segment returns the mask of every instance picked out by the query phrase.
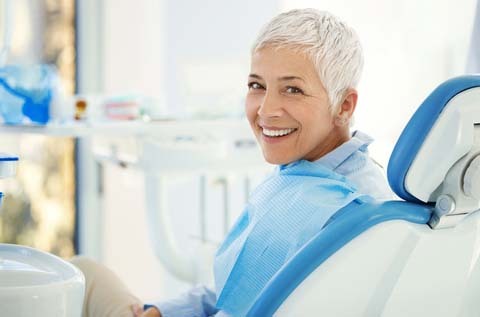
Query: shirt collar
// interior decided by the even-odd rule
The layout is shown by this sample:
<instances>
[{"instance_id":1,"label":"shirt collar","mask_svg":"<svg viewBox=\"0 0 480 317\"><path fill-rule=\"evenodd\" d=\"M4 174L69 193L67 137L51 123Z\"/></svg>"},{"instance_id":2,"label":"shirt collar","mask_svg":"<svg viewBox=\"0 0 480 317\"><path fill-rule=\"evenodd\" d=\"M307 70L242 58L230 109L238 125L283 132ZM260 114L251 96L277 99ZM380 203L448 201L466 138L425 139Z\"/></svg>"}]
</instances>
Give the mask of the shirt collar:
<instances>
[{"instance_id":1,"label":"shirt collar","mask_svg":"<svg viewBox=\"0 0 480 317\"><path fill-rule=\"evenodd\" d=\"M356 131L352 133L352 137L346 142L342 144L316 161L314 162L321 164L329 169L334 170L354 153L358 150L364 152L365 152L369 144L373 142L373 138L364 133L360 131Z\"/></svg>"}]
</instances>

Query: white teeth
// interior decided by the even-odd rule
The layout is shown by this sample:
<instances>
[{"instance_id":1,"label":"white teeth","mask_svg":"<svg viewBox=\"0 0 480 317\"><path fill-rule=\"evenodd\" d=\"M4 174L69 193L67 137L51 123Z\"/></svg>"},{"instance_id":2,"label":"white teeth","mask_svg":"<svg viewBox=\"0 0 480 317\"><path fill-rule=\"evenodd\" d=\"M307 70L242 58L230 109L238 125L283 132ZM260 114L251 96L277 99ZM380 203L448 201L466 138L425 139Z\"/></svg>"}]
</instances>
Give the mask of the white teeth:
<instances>
[{"instance_id":1,"label":"white teeth","mask_svg":"<svg viewBox=\"0 0 480 317\"><path fill-rule=\"evenodd\" d=\"M273 137L282 136L289 134L296 130L297 129L292 128L288 129L274 130L269 130L265 128L262 128L264 134L267 136Z\"/></svg>"}]
</instances>

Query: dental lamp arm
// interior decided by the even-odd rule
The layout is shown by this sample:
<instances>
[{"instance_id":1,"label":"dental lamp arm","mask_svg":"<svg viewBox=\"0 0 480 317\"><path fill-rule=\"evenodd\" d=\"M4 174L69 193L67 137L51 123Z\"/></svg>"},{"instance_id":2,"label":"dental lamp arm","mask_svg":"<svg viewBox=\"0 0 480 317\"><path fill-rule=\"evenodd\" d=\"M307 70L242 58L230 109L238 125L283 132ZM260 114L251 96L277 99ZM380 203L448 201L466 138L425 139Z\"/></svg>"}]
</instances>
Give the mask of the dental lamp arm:
<instances>
[{"instance_id":1,"label":"dental lamp arm","mask_svg":"<svg viewBox=\"0 0 480 317\"><path fill-rule=\"evenodd\" d=\"M166 269L178 278L193 284L198 280L196 267L194 259L192 255L185 254L176 244L175 239L165 206L166 204L166 199L164 181L164 177L146 171L145 182L146 205L149 236L154 247L154 252Z\"/></svg>"},{"instance_id":2,"label":"dental lamp arm","mask_svg":"<svg viewBox=\"0 0 480 317\"><path fill-rule=\"evenodd\" d=\"M153 172L146 172L145 181L146 204L149 235L154 247L156 255L167 270L182 280L195 284L199 279L197 269L193 256L188 256L181 252L175 241L174 233L170 224L165 206L166 202L165 185L164 187L165 178ZM216 294L211 290L204 286L196 286L180 296L172 300L155 303L153 306L157 308L161 313L161 317L188 317L193 316L206 317L214 315L217 311L215 307L216 301Z\"/></svg>"}]
</instances>

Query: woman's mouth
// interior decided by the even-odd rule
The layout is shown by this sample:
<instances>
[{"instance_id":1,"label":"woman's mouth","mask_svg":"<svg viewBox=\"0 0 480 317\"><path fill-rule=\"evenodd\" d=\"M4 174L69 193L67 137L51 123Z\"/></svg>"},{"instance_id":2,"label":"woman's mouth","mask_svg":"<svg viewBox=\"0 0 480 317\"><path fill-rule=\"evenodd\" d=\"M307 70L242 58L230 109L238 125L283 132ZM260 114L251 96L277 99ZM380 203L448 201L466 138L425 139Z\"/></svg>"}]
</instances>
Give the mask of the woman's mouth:
<instances>
[{"instance_id":1,"label":"woman's mouth","mask_svg":"<svg viewBox=\"0 0 480 317\"><path fill-rule=\"evenodd\" d=\"M262 133L263 138L264 136L264 140L272 142L279 141L287 137L293 133L298 129L294 128L276 129L270 129L263 127L261 127Z\"/></svg>"},{"instance_id":2,"label":"woman's mouth","mask_svg":"<svg viewBox=\"0 0 480 317\"><path fill-rule=\"evenodd\" d=\"M295 131L296 130L295 128L281 129L277 129L271 130L266 128L262 128L262 132L265 136L272 137L279 137L287 135Z\"/></svg>"}]
</instances>

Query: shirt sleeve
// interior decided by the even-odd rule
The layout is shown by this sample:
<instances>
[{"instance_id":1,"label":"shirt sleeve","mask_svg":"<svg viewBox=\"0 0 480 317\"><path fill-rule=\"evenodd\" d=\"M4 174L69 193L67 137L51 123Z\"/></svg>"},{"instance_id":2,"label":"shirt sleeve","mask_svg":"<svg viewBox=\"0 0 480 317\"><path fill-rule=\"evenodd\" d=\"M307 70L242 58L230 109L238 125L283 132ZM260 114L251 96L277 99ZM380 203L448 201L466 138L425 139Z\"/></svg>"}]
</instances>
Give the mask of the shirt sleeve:
<instances>
[{"instance_id":1,"label":"shirt sleeve","mask_svg":"<svg viewBox=\"0 0 480 317\"><path fill-rule=\"evenodd\" d=\"M216 294L211 290L204 286L196 286L178 297L167 301L158 302L153 305L158 308L162 315L162 317L207 317L215 315L219 310L215 307L216 299Z\"/></svg>"}]
</instances>

